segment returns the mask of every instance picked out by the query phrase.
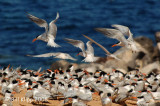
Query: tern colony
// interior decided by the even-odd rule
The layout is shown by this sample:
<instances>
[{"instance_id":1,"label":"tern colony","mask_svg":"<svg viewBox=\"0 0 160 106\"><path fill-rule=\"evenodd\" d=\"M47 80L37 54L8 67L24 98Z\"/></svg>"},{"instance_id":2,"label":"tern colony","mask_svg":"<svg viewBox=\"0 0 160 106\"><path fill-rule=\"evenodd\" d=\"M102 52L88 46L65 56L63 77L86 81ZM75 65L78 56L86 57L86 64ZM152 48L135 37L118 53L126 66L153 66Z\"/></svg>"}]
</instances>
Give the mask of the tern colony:
<instances>
[{"instance_id":1,"label":"tern colony","mask_svg":"<svg viewBox=\"0 0 160 106\"><path fill-rule=\"evenodd\" d=\"M101 33L110 38L116 39L120 42L119 43L112 46L112 47L117 46L122 46L128 49L132 50L132 52L137 52L138 50L135 43L133 39L133 35L130 30L127 26L119 25L115 25L117 24L111 26L117 29L101 28L95 28L95 30ZM56 23L59 18L59 13L57 13L56 19L50 22L49 25L48 25L46 21L30 14L27 15L28 18L35 23L40 27L44 27L45 28L45 32L42 34L38 36L34 39L33 38L33 42L37 40L41 40L48 43L47 44L47 45L53 47L62 47L55 43L55 40L57 32L57 27L55 23ZM120 59L115 56L118 54L112 54L105 48L100 44L95 41L89 37L85 35L82 35L88 39L90 40L86 43L87 48L85 51L85 46L83 42L84 41L71 39L69 38L65 38L66 41L76 47L81 49L82 52L78 53L80 55L84 57L84 60L81 61L88 62L94 62L99 61L97 60L101 58L100 57L94 56L94 48L92 47L92 43L94 43L104 50L105 51L107 56L112 58L114 59L118 59L118 60ZM55 58L65 59L69 59L75 61L77 60L75 59L68 54L66 53L58 52L56 53L48 53L37 55L29 55L27 56L38 57L48 57L52 56ZM125 36L129 36L128 37L126 40Z\"/></svg>"},{"instance_id":2,"label":"tern colony","mask_svg":"<svg viewBox=\"0 0 160 106\"><path fill-rule=\"evenodd\" d=\"M160 100L160 74L156 75L155 73L151 73L147 75L136 70L132 72L129 72L125 74L118 70L114 69L110 72L105 72L102 70L93 70L93 72L89 72L86 70L81 68L74 70L74 65L71 64L66 70L62 70L61 66L59 69L53 70L47 69L40 73L41 69L37 70L32 70L22 69L19 67L15 69L7 67L0 70L0 79L1 93L4 97L2 100L4 106L12 106L11 100L14 93L20 93L22 89L27 89L26 98L34 98L39 104L39 101L43 102L48 100L52 98L57 99L58 96L63 96L64 100L62 104L63 105L71 101L73 106L86 106L87 102L92 101L92 94L96 94L100 96L101 100L103 106L110 105L114 102L117 103L122 103L126 100L130 99L133 100L137 100L137 106L145 106L149 105L152 106L156 105L156 100ZM127 26L119 25L111 25L116 29L102 28L96 28L95 30L101 33L110 38L117 39L119 43L112 46L122 46L133 51L133 52L137 52L138 50L133 39L133 35ZM45 32L34 39L33 42L37 40L41 40L47 43L48 46L55 47L61 47L54 42L56 35L57 31L57 27L55 23L59 17L59 13L57 13L56 19L52 21L48 25L46 21L30 14L28 14L28 18L39 26L45 28ZM99 57L94 56L94 50L91 44L94 43L104 50L107 56L117 59L116 55L112 54L105 48L100 44L95 41L89 37L85 35L82 36L90 40L86 43L87 47L86 51L83 41L71 39L69 38L65 38L66 41L74 46L79 48L83 51L78 54L84 57L83 61L88 62L95 62ZM56 58L76 60L68 54L59 52L57 53L49 53L37 55L28 55L35 57L46 57L53 56ZM129 36L126 40L125 36Z\"/></svg>"},{"instance_id":3,"label":"tern colony","mask_svg":"<svg viewBox=\"0 0 160 106\"><path fill-rule=\"evenodd\" d=\"M114 69L107 73L102 70L93 70L96 72L89 72L84 69L80 69L73 70L75 66L71 64L68 66L67 70L62 70L61 66L59 69L53 70L48 69L41 72L41 68L38 70L33 70L21 69L21 67L14 69L9 67L5 67L2 69L0 69L0 81L1 91L0 93L4 96L1 100L2 106L12 106L12 98L15 93L21 93L22 90L27 89L25 96L27 98L35 99L34 104L41 104L45 101L53 100L57 100L59 97L63 98L63 102L61 102L61 105L64 105L72 101L72 106L86 106L87 103L93 100L93 94L100 96L102 106L111 106L113 102L120 104L124 104L126 100L130 100L135 101L138 106L159 106L157 100L160 100L160 74L156 74L152 72L147 75L136 70L129 72L125 74L118 70Z\"/></svg>"}]
</instances>

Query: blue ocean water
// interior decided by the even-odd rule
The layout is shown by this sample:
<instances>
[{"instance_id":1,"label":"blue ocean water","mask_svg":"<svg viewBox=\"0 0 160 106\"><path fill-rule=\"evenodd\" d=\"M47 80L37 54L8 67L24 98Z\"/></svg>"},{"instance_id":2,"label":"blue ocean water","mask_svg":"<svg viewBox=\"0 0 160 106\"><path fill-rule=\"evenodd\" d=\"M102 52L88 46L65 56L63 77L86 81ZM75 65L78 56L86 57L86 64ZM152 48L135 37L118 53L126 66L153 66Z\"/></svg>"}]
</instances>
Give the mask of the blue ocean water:
<instances>
[{"instance_id":1,"label":"blue ocean water","mask_svg":"<svg viewBox=\"0 0 160 106\"><path fill-rule=\"evenodd\" d=\"M107 48L111 52L115 51L119 48L111 48L112 43L113 44L118 42L112 39L107 38L103 35L93 30L98 27L106 27L110 28L112 24L120 24L128 26L131 30L134 35L134 37L138 36L143 35L150 38L154 41L154 33L160 29L160 0L82 0L21 0L1 0L0 3L0 66L6 66L10 64L15 67L20 65L24 68L37 69L40 67L45 68L49 68L50 64L59 59L53 59L52 57L46 58L35 58L25 56L28 54L39 54L51 52L63 52L68 53L81 61L81 58L76 56L76 55L80 50L67 43L62 39L69 38L82 40L87 43L87 40L81 34L85 34L89 36ZM56 13L59 11L60 17L56 24L57 24L58 30L55 42L62 46L62 48L55 48L47 47L45 43L41 41L37 41L33 44L32 41L36 36L44 32L44 29L39 27L28 19L26 16L26 12L34 15L40 18L44 19L48 22L52 21L56 17ZM105 53L97 46L93 44L95 51L95 55L105 57Z\"/></svg>"}]
</instances>

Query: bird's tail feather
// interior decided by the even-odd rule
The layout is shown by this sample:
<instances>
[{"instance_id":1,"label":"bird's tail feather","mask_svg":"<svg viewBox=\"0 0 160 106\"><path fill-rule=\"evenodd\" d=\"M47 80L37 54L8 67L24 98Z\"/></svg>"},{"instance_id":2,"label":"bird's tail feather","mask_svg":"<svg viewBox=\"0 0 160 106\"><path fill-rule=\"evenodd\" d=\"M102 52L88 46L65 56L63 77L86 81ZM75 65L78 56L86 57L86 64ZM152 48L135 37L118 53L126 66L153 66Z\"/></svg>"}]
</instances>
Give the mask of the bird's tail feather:
<instances>
[{"instance_id":1,"label":"bird's tail feather","mask_svg":"<svg viewBox=\"0 0 160 106\"><path fill-rule=\"evenodd\" d=\"M61 47L61 46L52 41L53 42L49 41L47 44L48 46L53 47Z\"/></svg>"}]
</instances>

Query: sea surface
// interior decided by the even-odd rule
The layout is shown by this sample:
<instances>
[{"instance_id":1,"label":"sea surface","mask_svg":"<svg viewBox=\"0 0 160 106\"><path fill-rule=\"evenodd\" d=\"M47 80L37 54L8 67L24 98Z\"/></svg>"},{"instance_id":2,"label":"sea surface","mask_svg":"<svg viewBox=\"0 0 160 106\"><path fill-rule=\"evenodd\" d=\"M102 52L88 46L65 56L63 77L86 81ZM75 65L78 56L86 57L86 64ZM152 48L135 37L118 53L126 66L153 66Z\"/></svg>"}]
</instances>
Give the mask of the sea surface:
<instances>
[{"instance_id":1,"label":"sea surface","mask_svg":"<svg viewBox=\"0 0 160 106\"><path fill-rule=\"evenodd\" d=\"M94 30L94 28L101 27L111 28L111 24L119 24L128 26L131 30L135 37L142 35L146 36L154 41L155 40L154 36L155 32L160 30L160 0L0 0L0 66L6 66L10 64L14 67L20 66L24 68L33 69L38 69L40 66L44 69L49 68L52 63L58 60L52 57L44 58L40 58L28 57L25 55L41 54L51 52L63 52L68 53L75 58L78 59L79 64L83 58L76 55L80 50L67 43L62 39L66 38L70 38L84 41L86 44L87 39L82 36L83 33L87 35L107 48L112 53L118 49L118 47L113 48L110 46L117 42L116 40L110 39L99 33ZM56 43L62 46L61 48L54 48L46 46L46 42L38 41L32 43L32 40L37 36L44 32L44 28L41 28L27 18L26 15L28 13L32 14L49 22L55 19L57 11L58 13L59 11L60 17L56 23L58 30L56 38ZM93 44L95 55L105 57L105 52L100 48L94 44Z\"/></svg>"}]
</instances>

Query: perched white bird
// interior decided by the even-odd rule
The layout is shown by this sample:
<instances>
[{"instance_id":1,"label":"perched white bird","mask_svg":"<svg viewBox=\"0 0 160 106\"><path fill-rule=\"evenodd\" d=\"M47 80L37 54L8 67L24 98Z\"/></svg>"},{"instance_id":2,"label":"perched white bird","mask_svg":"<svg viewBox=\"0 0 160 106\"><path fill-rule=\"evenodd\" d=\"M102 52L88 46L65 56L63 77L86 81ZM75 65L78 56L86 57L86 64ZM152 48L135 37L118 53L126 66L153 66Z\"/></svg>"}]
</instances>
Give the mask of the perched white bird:
<instances>
[{"instance_id":1,"label":"perched white bird","mask_svg":"<svg viewBox=\"0 0 160 106\"><path fill-rule=\"evenodd\" d=\"M59 45L54 42L57 32L57 28L56 24L55 24L59 17L59 13L57 13L56 19L50 22L49 25L49 27L46 21L30 14L27 15L28 18L35 23L40 27L44 27L45 28L45 32L42 34L38 36L34 39L33 39L32 43L33 42L37 40L41 40L48 43L47 44L47 45L53 47L61 47Z\"/></svg>"}]
</instances>

